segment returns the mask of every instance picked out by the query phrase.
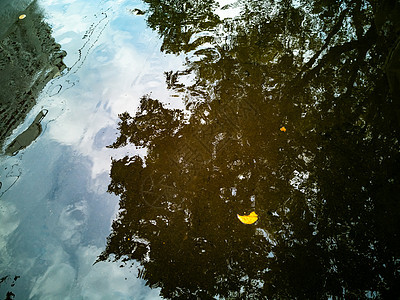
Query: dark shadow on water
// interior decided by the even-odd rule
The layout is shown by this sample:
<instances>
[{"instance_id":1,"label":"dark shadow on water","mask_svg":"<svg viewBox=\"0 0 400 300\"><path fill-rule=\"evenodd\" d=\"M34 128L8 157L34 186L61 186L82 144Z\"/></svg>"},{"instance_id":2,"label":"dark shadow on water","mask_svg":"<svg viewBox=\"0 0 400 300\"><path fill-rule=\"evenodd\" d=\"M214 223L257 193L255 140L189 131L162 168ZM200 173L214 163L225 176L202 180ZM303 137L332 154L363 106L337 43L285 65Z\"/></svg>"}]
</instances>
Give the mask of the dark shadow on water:
<instances>
[{"instance_id":1,"label":"dark shadow on water","mask_svg":"<svg viewBox=\"0 0 400 300\"><path fill-rule=\"evenodd\" d=\"M148 148L148 154L144 159L137 156L112 161L110 192L120 196L120 212L113 224L106 248L98 260L138 261L142 265L139 275L151 287L160 287L162 297L170 299L211 299L217 296L228 299L325 299L329 297L351 299L377 298L394 299L400 296L400 273L399 130L400 102L398 98L399 24L395 17L400 11L396 2L300 1L300 8L286 1L243 1L240 18L221 21L214 13L214 4L210 1L149 1L148 24L163 37L163 50L173 53L196 51L187 61L187 71L166 71L168 87L186 95L191 114L187 119L182 111L167 108L158 100L144 95L137 115L120 114L120 135L112 147L117 148L129 144ZM255 209L260 219L253 225L242 224L235 215L251 213ZM196 74L196 83L190 86L181 84L178 80L187 73ZM202 32L212 33L207 35L195 35ZM197 48L207 43L208 47Z\"/></svg>"},{"instance_id":2,"label":"dark shadow on water","mask_svg":"<svg viewBox=\"0 0 400 300\"><path fill-rule=\"evenodd\" d=\"M32 123L25 131L20 134L9 144L5 150L5 155L15 155L21 150L29 146L34 140L38 138L42 131L42 127L41 122L46 115L48 111L46 110L41 110Z\"/></svg>"},{"instance_id":3,"label":"dark shadow on water","mask_svg":"<svg viewBox=\"0 0 400 300\"><path fill-rule=\"evenodd\" d=\"M62 60L66 56L66 52L60 50L60 45L56 43L54 39L51 35L51 29L48 24L43 21L44 16L36 1L17 1L3 7L10 9L1 13L4 15L8 13L7 18L1 20L1 26L9 25L7 31L0 36L0 127L0 147L3 145L4 141L18 125L22 123L29 112L36 103L36 98L46 84L61 72L66 67ZM25 18L19 19L19 15L25 15ZM33 2L28 6L22 5L29 2ZM18 12L17 8L24 8Z\"/></svg>"}]
</instances>

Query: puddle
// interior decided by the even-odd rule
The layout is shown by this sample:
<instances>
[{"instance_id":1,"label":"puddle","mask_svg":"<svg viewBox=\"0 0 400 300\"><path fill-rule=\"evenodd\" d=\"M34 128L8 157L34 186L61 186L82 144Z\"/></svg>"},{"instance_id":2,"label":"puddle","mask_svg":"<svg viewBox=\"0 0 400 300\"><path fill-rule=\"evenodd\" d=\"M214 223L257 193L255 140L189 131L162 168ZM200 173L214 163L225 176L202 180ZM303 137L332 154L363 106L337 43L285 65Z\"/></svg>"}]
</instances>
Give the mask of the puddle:
<instances>
[{"instance_id":1,"label":"puddle","mask_svg":"<svg viewBox=\"0 0 400 300\"><path fill-rule=\"evenodd\" d=\"M1 84L14 86L4 89L1 112L3 153L0 159L0 286L0 298L50 299L229 299L398 298L400 208L396 196L399 192L399 142L400 108L398 99L399 23L395 17L400 11L399 5L343 2L325 4L306 1L279 2L263 1L105 1L36 0L22 7L4 4L16 16L10 24L11 14L3 21L8 30L0 45L3 57ZM35 38L23 40L37 31L47 32Z\"/></svg>"}]
</instances>

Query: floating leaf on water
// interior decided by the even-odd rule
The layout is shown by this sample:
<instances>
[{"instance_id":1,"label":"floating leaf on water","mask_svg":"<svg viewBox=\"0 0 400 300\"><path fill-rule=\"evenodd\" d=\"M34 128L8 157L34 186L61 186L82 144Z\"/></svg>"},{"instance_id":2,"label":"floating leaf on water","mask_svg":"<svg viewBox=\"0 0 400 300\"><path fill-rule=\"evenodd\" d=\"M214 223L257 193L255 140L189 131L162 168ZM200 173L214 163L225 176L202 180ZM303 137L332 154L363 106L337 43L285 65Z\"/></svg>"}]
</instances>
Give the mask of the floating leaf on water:
<instances>
[{"instance_id":1,"label":"floating leaf on water","mask_svg":"<svg viewBox=\"0 0 400 300\"><path fill-rule=\"evenodd\" d=\"M280 129L280 131L285 132L286 132L286 129L283 125Z\"/></svg>"},{"instance_id":2,"label":"floating leaf on water","mask_svg":"<svg viewBox=\"0 0 400 300\"><path fill-rule=\"evenodd\" d=\"M243 223L246 224L251 224L255 223L258 219L258 215L254 212L252 212L248 215L241 215L237 214L238 219Z\"/></svg>"},{"instance_id":3,"label":"floating leaf on water","mask_svg":"<svg viewBox=\"0 0 400 300\"><path fill-rule=\"evenodd\" d=\"M27 17L25 16L27 15L23 14L19 16L20 21L21 20Z\"/></svg>"}]
</instances>

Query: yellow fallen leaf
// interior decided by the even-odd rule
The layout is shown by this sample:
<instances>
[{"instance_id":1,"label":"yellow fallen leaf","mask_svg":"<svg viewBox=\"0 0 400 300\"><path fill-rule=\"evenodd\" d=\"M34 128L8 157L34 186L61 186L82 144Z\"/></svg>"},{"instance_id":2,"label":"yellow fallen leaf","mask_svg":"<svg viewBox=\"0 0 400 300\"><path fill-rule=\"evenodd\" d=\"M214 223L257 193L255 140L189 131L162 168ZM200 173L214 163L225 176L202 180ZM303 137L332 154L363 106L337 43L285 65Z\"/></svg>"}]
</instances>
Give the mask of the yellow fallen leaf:
<instances>
[{"instance_id":1,"label":"yellow fallen leaf","mask_svg":"<svg viewBox=\"0 0 400 300\"><path fill-rule=\"evenodd\" d=\"M255 223L258 219L258 215L254 212L252 212L248 215L241 215L237 214L238 219L243 223L246 224L251 224Z\"/></svg>"},{"instance_id":2,"label":"yellow fallen leaf","mask_svg":"<svg viewBox=\"0 0 400 300\"><path fill-rule=\"evenodd\" d=\"M280 130L280 131L285 132L286 132L286 128L285 127L281 127Z\"/></svg>"},{"instance_id":3,"label":"yellow fallen leaf","mask_svg":"<svg viewBox=\"0 0 400 300\"><path fill-rule=\"evenodd\" d=\"M27 15L23 14L19 16L20 21L21 20L25 18L26 16Z\"/></svg>"}]
</instances>

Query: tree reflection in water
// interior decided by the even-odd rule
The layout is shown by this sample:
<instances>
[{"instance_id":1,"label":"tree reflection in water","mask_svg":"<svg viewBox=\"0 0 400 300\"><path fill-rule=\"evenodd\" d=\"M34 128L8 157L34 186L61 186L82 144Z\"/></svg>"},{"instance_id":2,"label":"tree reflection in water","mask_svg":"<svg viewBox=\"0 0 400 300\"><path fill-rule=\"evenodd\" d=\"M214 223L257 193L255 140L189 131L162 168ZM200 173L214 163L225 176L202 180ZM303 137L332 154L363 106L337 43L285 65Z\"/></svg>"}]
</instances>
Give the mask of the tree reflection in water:
<instances>
[{"instance_id":1,"label":"tree reflection in water","mask_svg":"<svg viewBox=\"0 0 400 300\"><path fill-rule=\"evenodd\" d=\"M289 1L240 1L241 17L222 21L214 14L215 4L210 1L179 1L145 0L149 5L148 25L161 34L164 51L175 53L190 51L186 72L166 72L168 86L186 95L190 117L185 117L183 111L165 108L160 101L144 95L137 115L121 114L120 135L112 147L117 148L129 143L149 149L145 159L135 156L112 161L110 192L120 196L120 214L113 224L106 248L98 260L138 260L141 264L140 276L152 287L161 287L161 295L166 298L188 299L229 298L257 299L326 298L330 296L349 299L372 298L395 298L399 296L400 231L399 174L399 102L392 86L396 79L396 45L400 27L395 18L400 6L389 1L298 1L298 5ZM243 225L235 216L253 211L258 212L259 220L253 225ZM196 83L189 87L178 82L180 77L190 73L196 74Z\"/></svg>"}]
</instances>

